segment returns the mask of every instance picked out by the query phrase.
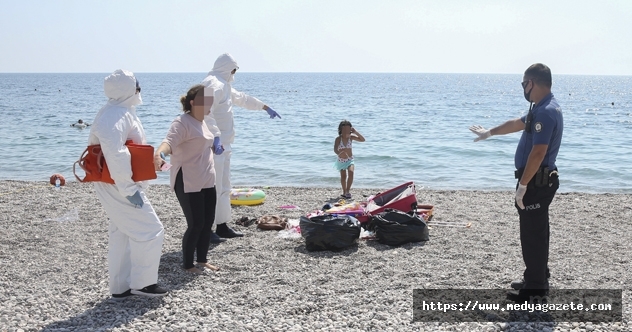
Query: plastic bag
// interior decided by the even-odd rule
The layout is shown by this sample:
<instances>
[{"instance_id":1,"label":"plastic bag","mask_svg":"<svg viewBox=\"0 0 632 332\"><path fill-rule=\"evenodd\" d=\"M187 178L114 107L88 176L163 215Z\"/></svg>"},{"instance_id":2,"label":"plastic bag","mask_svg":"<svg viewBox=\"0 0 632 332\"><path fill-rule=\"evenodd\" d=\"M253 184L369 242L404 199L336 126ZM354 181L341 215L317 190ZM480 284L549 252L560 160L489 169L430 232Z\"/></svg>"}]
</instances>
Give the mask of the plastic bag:
<instances>
[{"instance_id":1,"label":"plastic bag","mask_svg":"<svg viewBox=\"0 0 632 332\"><path fill-rule=\"evenodd\" d=\"M379 242L385 244L392 246L396 246L411 242L429 241L429 232L427 224L421 217L414 213L405 213L401 211L392 209L386 209L386 210L372 217L367 227L369 231L374 231Z\"/></svg>"},{"instance_id":2,"label":"plastic bag","mask_svg":"<svg viewBox=\"0 0 632 332\"><path fill-rule=\"evenodd\" d=\"M78 208L75 208L62 216L57 218L48 218L43 221L55 221L60 222L75 221L79 220L78 212Z\"/></svg>"},{"instance_id":3,"label":"plastic bag","mask_svg":"<svg viewBox=\"0 0 632 332\"><path fill-rule=\"evenodd\" d=\"M285 239L296 239L301 238L301 234L299 229L297 228L290 228L292 229L287 229L279 231L278 232L277 237L279 237Z\"/></svg>"},{"instance_id":4,"label":"plastic bag","mask_svg":"<svg viewBox=\"0 0 632 332\"><path fill-rule=\"evenodd\" d=\"M361 232L359 238L362 239L371 240L376 238L375 236L375 232L371 231L368 231L363 228L362 227Z\"/></svg>"},{"instance_id":5,"label":"plastic bag","mask_svg":"<svg viewBox=\"0 0 632 332\"><path fill-rule=\"evenodd\" d=\"M360 224L356 218L344 215L337 216L329 215L322 215L309 218L302 216L300 222L301 235L305 238L307 251L337 250L341 250L354 244L359 237L360 233Z\"/></svg>"},{"instance_id":6,"label":"plastic bag","mask_svg":"<svg viewBox=\"0 0 632 332\"><path fill-rule=\"evenodd\" d=\"M278 231L277 237L283 238L286 239L294 239L301 238L301 232L299 224L299 219L288 219L286 226L286 229Z\"/></svg>"}]
</instances>

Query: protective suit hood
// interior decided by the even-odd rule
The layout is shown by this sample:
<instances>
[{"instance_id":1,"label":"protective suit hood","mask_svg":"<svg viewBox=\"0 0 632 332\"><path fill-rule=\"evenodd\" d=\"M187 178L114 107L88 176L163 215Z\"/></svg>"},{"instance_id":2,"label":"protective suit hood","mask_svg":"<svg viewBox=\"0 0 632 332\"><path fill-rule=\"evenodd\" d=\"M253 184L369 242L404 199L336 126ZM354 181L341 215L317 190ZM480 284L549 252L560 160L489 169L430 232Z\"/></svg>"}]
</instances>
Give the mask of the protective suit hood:
<instances>
[{"instance_id":1,"label":"protective suit hood","mask_svg":"<svg viewBox=\"0 0 632 332\"><path fill-rule=\"evenodd\" d=\"M109 100L108 100L107 105L124 107L132 109L136 105L142 104L140 93L136 94L136 79L133 73L122 69L118 69L104 79L104 91Z\"/></svg>"},{"instance_id":2,"label":"protective suit hood","mask_svg":"<svg viewBox=\"0 0 632 332\"><path fill-rule=\"evenodd\" d=\"M226 82L230 82L234 81L233 75L231 74L232 70L237 69L238 67L237 63L234 59L228 52L219 56L216 60L213 69L207 74L220 78Z\"/></svg>"}]
</instances>

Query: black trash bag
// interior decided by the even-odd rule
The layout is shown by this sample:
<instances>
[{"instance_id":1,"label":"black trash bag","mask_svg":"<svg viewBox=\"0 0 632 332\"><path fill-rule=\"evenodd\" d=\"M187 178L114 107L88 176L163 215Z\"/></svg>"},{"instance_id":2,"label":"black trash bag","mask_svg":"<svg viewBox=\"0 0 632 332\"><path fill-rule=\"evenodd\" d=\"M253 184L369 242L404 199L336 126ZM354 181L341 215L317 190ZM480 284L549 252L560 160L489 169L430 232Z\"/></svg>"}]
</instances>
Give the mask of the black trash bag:
<instances>
[{"instance_id":1,"label":"black trash bag","mask_svg":"<svg viewBox=\"0 0 632 332\"><path fill-rule=\"evenodd\" d=\"M315 251L330 250L334 251L341 250L350 246L358 239L361 231L359 221L354 217L343 215L335 216L327 214L308 218L301 215L300 222L300 226L301 234L305 239L307 251Z\"/></svg>"},{"instance_id":2,"label":"black trash bag","mask_svg":"<svg viewBox=\"0 0 632 332\"><path fill-rule=\"evenodd\" d=\"M413 211L407 213L393 209L386 209L386 210L372 217L367 226L368 231L374 231L377 239L381 243L393 246L397 246L411 242L429 241L429 232L428 227L425 221Z\"/></svg>"}]
</instances>

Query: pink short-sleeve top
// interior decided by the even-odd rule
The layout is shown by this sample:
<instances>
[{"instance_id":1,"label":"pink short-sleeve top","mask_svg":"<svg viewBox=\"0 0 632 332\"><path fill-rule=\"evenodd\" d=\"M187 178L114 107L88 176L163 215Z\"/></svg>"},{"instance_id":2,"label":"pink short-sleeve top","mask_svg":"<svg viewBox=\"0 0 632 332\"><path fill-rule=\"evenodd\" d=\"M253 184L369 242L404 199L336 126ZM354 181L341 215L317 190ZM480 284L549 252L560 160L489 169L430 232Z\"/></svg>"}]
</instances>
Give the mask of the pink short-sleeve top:
<instances>
[{"instance_id":1,"label":"pink short-sleeve top","mask_svg":"<svg viewBox=\"0 0 632 332\"><path fill-rule=\"evenodd\" d=\"M216 178L213 160L212 144L214 137L204 121L200 121L188 114L183 114L174 119L163 142L169 144L172 153L170 159L172 166L170 172L170 183L172 190L174 190L176 177L181 168L185 193L198 192L202 189L214 187Z\"/></svg>"}]
</instances>

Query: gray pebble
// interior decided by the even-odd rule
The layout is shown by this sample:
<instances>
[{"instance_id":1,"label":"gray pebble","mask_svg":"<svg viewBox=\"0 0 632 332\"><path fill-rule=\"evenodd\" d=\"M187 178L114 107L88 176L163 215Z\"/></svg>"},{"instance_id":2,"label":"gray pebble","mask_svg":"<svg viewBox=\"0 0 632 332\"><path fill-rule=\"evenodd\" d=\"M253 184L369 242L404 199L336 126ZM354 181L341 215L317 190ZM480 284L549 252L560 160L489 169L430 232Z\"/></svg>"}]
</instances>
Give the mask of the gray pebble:
<instances>
[{"instance_id":1,"label":"gray pebble","mask_svg":"<svg viewBox=\"0 0 632 332\"><path fill-rule=\"evenodd\" d=\"M166 229L158 283L171 290L163 299L130 298L120 302L110 301L107 277L107 218L91 186L70 181L64 189L53 194L39 183L19 181L0 181L0 193L16 192L0 197L0 275L0 330L53 331L107 330L116 331L318 331L478 331L482 330L529 331L578 328L609 331L615 326L573 323L545 324L528 324L520 322L480 323L462 323L412 322L412 289L417 288L508 288L511 280L520 276L524 267L520 250L517 214L512 204L513 192L453 191L418 190L418 199L424 203L435 205L435 221L472 221L472 228L433 227L428 243L404 245L396 249L369 240L361 240L353 247L340 252L306 252L303 239L289 240L278 238L275 231L259 231L254 227L230 226L245 233L245 237L210 246L209 262L222 269L192 278L181 269L181 238L187 226L177 199L167 186L152 185L146 193ZM559 288L624 288L624 309L629 307L630 295L626 285L632 284L628 261L632 261L632 245L623 239L632 238L632 225L620 221L632 218L632 195L608 194L563 193L557 195L551 208L551 244L550 263L553 286ZM270 214L280 214L289 218L299 218L304 212L319 209L328 199L339 196L337 188L273 188L265 189L268 197L262 206L233 207L233 220ZM63 222L43 221L61 216L76 208L80 220ZM632 329L631 312L625 309L622 330ZM354 197L385 190L353 188ZM301 211L277 209L286 203L301 206ZM595 206L610 206L614 208L599 210L600 217L594 216ZM585 274L585 266L590 266L593 273Z\"/></svg>"}]
</instances>

